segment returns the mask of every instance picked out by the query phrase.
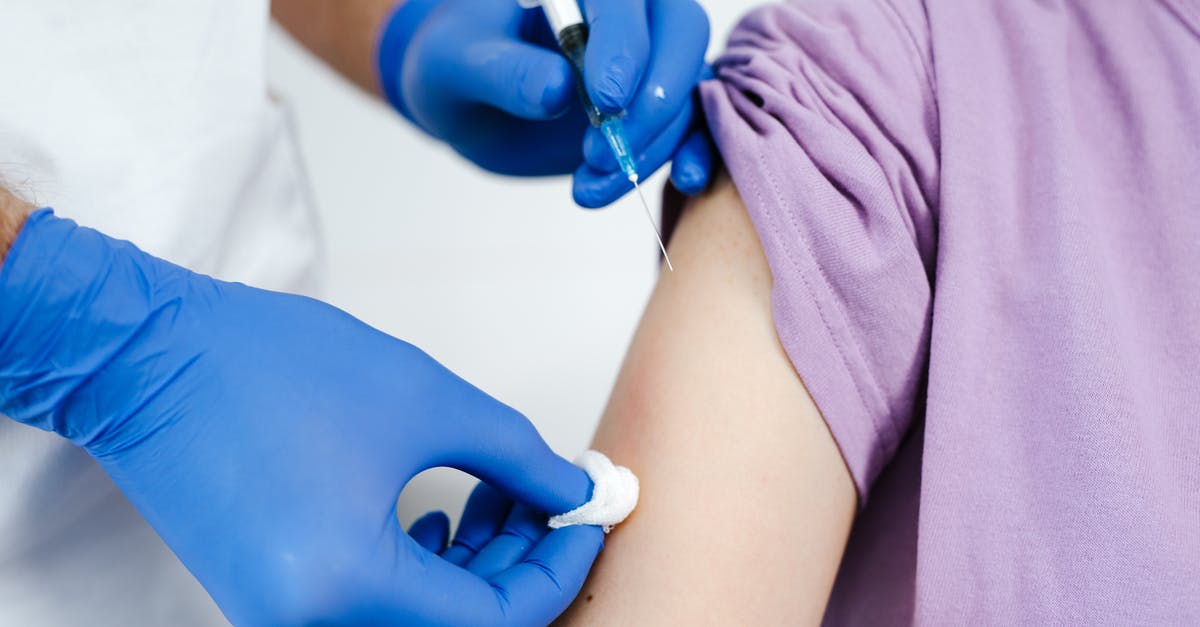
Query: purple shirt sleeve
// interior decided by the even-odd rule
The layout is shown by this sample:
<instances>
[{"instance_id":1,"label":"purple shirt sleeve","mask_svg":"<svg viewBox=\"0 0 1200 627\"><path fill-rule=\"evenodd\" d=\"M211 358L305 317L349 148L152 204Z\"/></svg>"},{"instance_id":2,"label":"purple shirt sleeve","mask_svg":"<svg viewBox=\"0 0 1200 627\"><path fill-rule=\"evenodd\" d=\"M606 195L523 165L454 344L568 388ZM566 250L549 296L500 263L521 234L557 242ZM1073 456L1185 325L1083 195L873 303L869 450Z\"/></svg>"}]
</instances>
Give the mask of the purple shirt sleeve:
<instances>
[{"instance_id":1,"label":"purple shirt sleeve","mask_svg":"<svg viewBox=\"0 0 1200 627\"><path fill-rule=\"evenodd\" d=\"M803 7L771 7L751 14L738 26L716 68L717 80L702 85L702 97L714 138L756 227L774 276L773 309L780 340L828 423L864 501L875 478L894 453L918 410L928 352L937 229L935 211L939 178L937 119L928 55L912 32L921 25L886 3L871 2L852 12L835 2L805 2Z\"/></svg>"},{"instance_id":2,"label":"purple shirt sleeve","mask_svg":"<svg viewBox=\"0 0 1200 627\"><path fill-rule=\"evenodd\" d=\"M821 411L856 482L861 504L827 608L825 624L1200 624L1200 184L1200 1L1107 2L1086 0L793 0L753 12L737 28L702 94L712 132L756 227L774 278L773 309L780 341Z\"/></svg>"}]
</instances>

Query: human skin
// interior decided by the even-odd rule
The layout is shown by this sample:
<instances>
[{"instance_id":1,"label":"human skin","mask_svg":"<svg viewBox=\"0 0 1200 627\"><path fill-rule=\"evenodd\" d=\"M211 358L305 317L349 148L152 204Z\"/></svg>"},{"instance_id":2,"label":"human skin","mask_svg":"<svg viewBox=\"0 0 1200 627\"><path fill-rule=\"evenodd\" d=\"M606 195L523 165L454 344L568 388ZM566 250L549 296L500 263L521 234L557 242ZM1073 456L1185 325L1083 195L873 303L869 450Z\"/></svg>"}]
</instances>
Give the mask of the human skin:
<instances>
[{"instance_id":1,"label":"human skin","mask_svg":"<svg viewBox=\"0 0 1200 627\"><path fill-rule=\"evenodd\" d=\"M741 200L729 178L722 178L710 193L691 202L669 246L676 271L662 275L639 326L595 438L593 446L634 471L641 481L641 501L631 517L613 531L585 587L559 624L605 625L746 624L819 624L857 507L853 481L821 416L776 338L770 306L771 274Z\"/></svg>"},{"instance_id":2,"label":"human skin","mask_svg":"<svg viewBox=\"0 0 1200 627\"><path fill-rule=\"evenodd\" d=\"M302 44L344 76L369 93L383 97L375 66L375 44L384 22L399 3L397 0L272 0L271 5L272 16Z\"/></svg>"},{"instance_id":3,"label":"human skin","mask_svg":"<svg viewBox=\"0 0 1200 627\"><path fill-rule=\"evenodd\" d=\"M3 187L0 187L0 263L5 258L22 227L26 218L33 209L31 205L13 194Z\"/></svg>"}]
</instances>

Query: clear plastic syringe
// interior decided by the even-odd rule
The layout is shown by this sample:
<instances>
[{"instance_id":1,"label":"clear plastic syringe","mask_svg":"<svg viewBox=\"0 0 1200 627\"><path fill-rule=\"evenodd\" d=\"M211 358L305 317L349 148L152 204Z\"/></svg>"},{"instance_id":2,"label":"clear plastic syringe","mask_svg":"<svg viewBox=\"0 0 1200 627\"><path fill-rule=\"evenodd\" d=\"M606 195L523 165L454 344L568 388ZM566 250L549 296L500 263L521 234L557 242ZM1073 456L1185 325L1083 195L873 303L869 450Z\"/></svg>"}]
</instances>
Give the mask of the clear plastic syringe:
<instances>
[{"instance_id":1,"label":"clear plastic syringe","mask_svg":"<svg viewBox=\"0 0 1200 627\"><path fill-rule=\"evenodd\" d=\"M574 69L577 92L592 125L598 128L611 148L619 168L633 184L652 228L669 270L674 270L645 198L640 189L639 178L635 162L627 141L620 115L603 114L594 104L588 95L583 81L584 55L588 37L588 30L576 0L543 0L531 3L527 0L522 0L522 5L540 4L558 41L561 51Z\"/></svg>"}]
</instances>

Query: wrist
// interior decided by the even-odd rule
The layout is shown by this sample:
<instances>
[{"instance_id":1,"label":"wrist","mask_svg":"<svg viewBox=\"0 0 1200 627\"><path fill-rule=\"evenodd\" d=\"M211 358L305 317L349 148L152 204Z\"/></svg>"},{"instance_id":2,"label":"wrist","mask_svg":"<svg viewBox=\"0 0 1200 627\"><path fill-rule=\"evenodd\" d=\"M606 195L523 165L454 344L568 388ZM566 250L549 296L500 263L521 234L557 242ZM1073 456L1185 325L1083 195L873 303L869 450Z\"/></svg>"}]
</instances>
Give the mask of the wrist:
<instances>
[{"instance_id":1,"label":"wrist","mask_svg":"<svg viewBox=\"0 0 1200 627\"><path fill-rule=\"evenodd\" d=\"M138 338L152 330L154 319L174 308L173 300L159 289L168 280L164 268L176 268L146 255L130 243L114 239L65 219L56 217L49 208L29 213L0 271L0 412L22 423L54 432L83 447L103 437L113 421L120 421L126 396L136 397L147 390L105 385L106 376L124 369L127 352L138 345Z\"/></svg>"},{"instance_id":2,"label":"wrist","mask_svg":"<svg viewBox=\"0 0 1200 627\"><path fill-rule=\"evenodd\" d=\"M378 83L385 98L400 114L411 122L416 123L403 98L402 89L402 74L405 55L422 22L436 6L440 0L401 0L385 20L377 38L375 65L378 76Z\"/></svg>"},{"instance_id":3,"label":"wrist","mask_svg":"<svg viewBox=\"0 0 1200 627\"><path fill-rule=\"evenodd\" d=\"M34 207L0 186L0 263L2 263L19 234L29 214L33 211Z\"/></svg>"}]
</instances>

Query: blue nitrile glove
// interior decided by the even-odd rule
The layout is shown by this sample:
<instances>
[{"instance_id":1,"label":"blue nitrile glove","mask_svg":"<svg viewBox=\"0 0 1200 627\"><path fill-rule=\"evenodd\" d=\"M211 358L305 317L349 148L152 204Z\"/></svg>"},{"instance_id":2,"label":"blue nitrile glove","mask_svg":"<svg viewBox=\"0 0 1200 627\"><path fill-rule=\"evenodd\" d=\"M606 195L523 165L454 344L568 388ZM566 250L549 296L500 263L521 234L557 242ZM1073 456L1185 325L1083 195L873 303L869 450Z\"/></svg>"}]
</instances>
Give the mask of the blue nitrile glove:
<instances>
[{"instance_id":1,"label":"blue nitrile glove","mask_svg":"<svg viewBox=\"0 0 1200 627\"><path fill-rule=\"evenodd\" d=\"M488 578L509 568L548 533L547 517L526 506L514 503L508 497L482 481L476 486L468 500L453 540L447 547L449 520L444 513L436 511L428 513L412 524L408 534L425 548L481 577Z\"/></svg>"},{"instance_id":2,"label":"blue nitrile glove","mask_svg":"<svg viewBox=\"0 0 1200 627\"><path fill-rule=\"evenodd\" d=\"M481 167L506 175L543 175L575 172L574 197L580 205L592 207L607 205L629 189L629 181L610 181L616 161L591 154L600 134L590 127L578 103L571 67L561 55L541 9L522 9L515 0L403 0L383 31L378 50L378 71L386 99L410 120ZM703 117L693 95L702 70L709 32L707 17L695 0L583 0L582 7L591 31L585 62L585 83L592 101L605 112L629 111L624 121L643 179L673 158L672 180L681 190L692 194L706 187L713 161L711 142L695 133Z\"/></svg>"},{"instance_id":3,"label":"blue nitrile glove","mask_svg":"<svg viewBox=\"0 0 1200 627\"><path fill-rule=\"evenodd\" d=\"M502 566L475 573L424 548L401 529L395 515L396 499L407 481L425 468L445 465L468 471L539 512L566 512L587 500L592 485L585 473L551 451L528 420L451 373L417 348L373 329L334 307L311 299L256 289L195 274L43 210L31 215L0 271L0 410L16 420L61 434L91 453L236 624L545 624L558 615L577 593L603 541L599 527L576 527L550 531L505 556Z\"/></svg>"},{"instance_id":4,"label":"blue nitrile glove","mask_svg":"<svg viewBox=\"0 0 1200 627\"><path fill-rule=\"evenodd\" d=\"M672 160L670 182L686 195L698 194L708 186L716 157L716 149L708 133L698 95L693 87L688 93L682 83L667 86L667 74L663 82L665 99L660 99L651 92L641 92L627 111L627 120L658 119L665 125L659 129L642 124L624 123L628 140L636 157L636 168L643 179L668 160ZM610 147L598 129L590 128L585 136L584 147L585 163L575 170L573 195L577 202L584 207L598 207L611 202L632 189L632 184L619 169ZM660 111L681 105L682 110L669 120L660 115ZM712 78L712 70L707 65L702 68L697 81ZM674 101L669 94L678 94L678 101Z\"/></svg>"}]
</instances>

